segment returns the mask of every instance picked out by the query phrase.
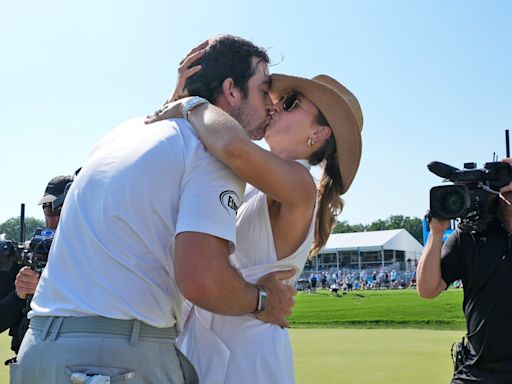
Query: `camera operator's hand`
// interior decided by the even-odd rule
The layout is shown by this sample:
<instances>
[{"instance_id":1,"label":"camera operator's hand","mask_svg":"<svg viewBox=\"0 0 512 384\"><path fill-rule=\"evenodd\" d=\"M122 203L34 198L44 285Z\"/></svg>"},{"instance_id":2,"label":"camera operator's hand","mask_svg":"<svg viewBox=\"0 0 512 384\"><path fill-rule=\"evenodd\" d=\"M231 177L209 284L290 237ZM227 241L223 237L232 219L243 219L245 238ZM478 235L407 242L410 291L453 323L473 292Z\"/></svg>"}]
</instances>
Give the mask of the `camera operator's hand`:
<instances>
[{"instance_id":1,"label":"camera operator's hand","mask_svg":"<svg viewBox=\"0 0 512 384\"><path fill-rule=\"evenodd\" d=\"M441 220L437 218L432 218L430 222L430 230L432 234L436 234L441 235L450 227L450 224L451 220Z\"/></svg>"},{"instance_id":2,"label":"camera operator's hand","mask_svg":"<svg viewBox=\"0 0 512 384\"><path fill-rule=\"evenodd\" d=\"M297 292L295 288L283 283L283 281L291 278L296 274L295 270L288 270L284 271L279 271L270 273L260 278L256 285L262 286L265 290L267 294L266 306L266 310L255 316L264 322L276 324L284 328L289 327L288 317L291 315L291 309L295 302L294 297Z\"/></svg>"},{"instance_id":3,"label":"camera operator's hand","mask_svg":"<svg viewBox=\"0 0 512 384\"><path fill-rule=\"evenodd\" d=\"M37 287L39 280L39 274L28 267L23 267L19 272L16 278L15 283L16 293L20 299L26 299L28 295L33 295Z\"/></svg>"}]
</instances>

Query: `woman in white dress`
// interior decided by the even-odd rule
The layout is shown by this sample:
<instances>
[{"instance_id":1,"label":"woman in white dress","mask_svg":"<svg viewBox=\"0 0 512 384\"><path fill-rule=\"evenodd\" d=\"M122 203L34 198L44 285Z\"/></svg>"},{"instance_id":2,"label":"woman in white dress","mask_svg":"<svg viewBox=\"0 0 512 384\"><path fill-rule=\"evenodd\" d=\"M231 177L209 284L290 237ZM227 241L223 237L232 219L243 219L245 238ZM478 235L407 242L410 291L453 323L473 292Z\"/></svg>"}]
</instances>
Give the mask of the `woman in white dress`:
<instances>
[{"instance_id":1,"label":"woman in white dress","mask_svg":"<svg viewBox=\"0 0 512 384\"><path fill-rule=\"evenodd\" d=\"M265 136L270 152L253 143L244 130L234 119L212 104L202 104L188 112L187 117L208 150L249 184L237 215L237 248L230 258L231 263L239 269L247 281L254 283L266 273L277 270L295 269L297 278L309 255L316 254L324 245L343 206L340 196L349 189L359 165L361 150L361 133L363 118L359 103L352 93L331 77L322 74L311 79L272 74L272 87L269 95L274 102ZM182 333L179 338L179 346L196 367L201 383L261 384L294 382L293 356L287 329L260 321L257 316L224 316L211 313L199 307L191 307ZM184 99L168 105L155 120L180 116ZM309 165L321 165L322 175L318 185L309 172ZM295 278L285 283L295 284Z\"/></svg>"}]
</instances>

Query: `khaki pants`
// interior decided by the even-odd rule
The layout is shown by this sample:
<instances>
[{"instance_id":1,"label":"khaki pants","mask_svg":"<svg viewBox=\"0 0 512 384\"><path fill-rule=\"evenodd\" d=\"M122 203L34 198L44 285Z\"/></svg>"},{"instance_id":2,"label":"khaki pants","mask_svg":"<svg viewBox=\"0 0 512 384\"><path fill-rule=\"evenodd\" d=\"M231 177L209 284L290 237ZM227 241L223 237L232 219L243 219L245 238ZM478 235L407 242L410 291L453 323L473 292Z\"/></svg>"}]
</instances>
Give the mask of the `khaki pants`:
<instances>
[{"instance_id":1,"label":"khaki pants","mask_svg":"<svg viewBox=\"0 0 512 384\"><path fill-rule=\"evenodd\" d=\"M136 320L115 320L98 317L84 318L45 318L41 317L32 319L31 325L22 343L16 362L10 365L11 384L60 384L76 382L76 377L99 375L108 376L113 383L143 384L156 383L182 384L197 383L197 377L192 366L175 346L175 333L172 327L165 330L173 331L174 337L169 337L169 332L142 324Z\"/></svg>"}]
</instances>

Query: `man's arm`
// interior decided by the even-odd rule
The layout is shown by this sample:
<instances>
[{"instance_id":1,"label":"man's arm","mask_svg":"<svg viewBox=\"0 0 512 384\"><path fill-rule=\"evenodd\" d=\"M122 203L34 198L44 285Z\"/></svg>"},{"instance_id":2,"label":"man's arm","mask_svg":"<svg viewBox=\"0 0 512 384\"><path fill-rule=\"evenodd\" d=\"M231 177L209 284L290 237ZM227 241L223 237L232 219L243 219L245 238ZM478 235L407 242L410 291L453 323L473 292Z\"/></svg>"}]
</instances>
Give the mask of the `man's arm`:
<instances>
[{"instance_id":1,"label":"man's arm","mask_svg":"<svg viewBox=\"0 0 512 384\"><path fill-rule=\"evenodd\" d=\"M430 235L422 254L417 269L417 291L420 297L425 298L435 298L448 287L443 280L441 273L441 257L442 241L443 235L451 222L448 220L440 220L433 218L430 224Z\"/></svg>"},{"instance_id":2,"label":"man's arm","mask_svg":"<svg viewBox=\"0 0 512 384\"><path fill-rule=\"evenodd\" d=\"M10 271L0 272L0 332L2 332L13 326L22 313L22 311L25 305L25 300L19 296L14 288L16 279L15 276L17 270L11 269Z\"/></svg>"},{"instance_id":3,"label":"man's arm","mask_svg":"<svg viewBox=\"0 0 512 384\"><path fill-rule=\"evenodd\" d=\"M25 300L19 298L14 290L1 300L0 301L0 333L10 328L16 321L20 316L25 305Z\"/></svg>"},{"instance_id":4,"label":"man's arm","mask_svg":"<svg viewBox=\"0 0 512 384\"><path fill-rule=\"evenodd\" d=\"M178 287L183 295L193 303L211 312L226 315L244 315L252 312L257 308L258 293L257 286L246 282L238 271L230 265L228 257L230 251L228 241L211 235L197 232L183 232L176 235L175 254L175 277ZM285 327L289 326L287 318L290 314L294 301L295 289L281 282L290 278L296 273L292 270L288 271L275 272L266 276L260 283L267 293L266 310L257 316L262 320Z\"/></svg>"}]
</instances>

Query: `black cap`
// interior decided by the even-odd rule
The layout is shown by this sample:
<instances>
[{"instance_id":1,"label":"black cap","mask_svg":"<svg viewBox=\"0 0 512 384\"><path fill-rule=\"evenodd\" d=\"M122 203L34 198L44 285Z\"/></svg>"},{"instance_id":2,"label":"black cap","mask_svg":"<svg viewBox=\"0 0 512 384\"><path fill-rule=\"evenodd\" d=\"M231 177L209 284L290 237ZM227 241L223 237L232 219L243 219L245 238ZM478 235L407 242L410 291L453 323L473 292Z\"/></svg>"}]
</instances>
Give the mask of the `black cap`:
<instances>
[{"instance_id":1,"label":"black cap","mask_svg":"<svg viewBox=\"0 0 512 384\"><path fill-rule=\"evenodd\" d=\"M58 176L51 179L48 184L46 188L45 192L42 198L38 203L40 205L46 203L52 202L58 197L63 194L68 183L72 182L72 176Z\"/></svg>"}]
</instances>

